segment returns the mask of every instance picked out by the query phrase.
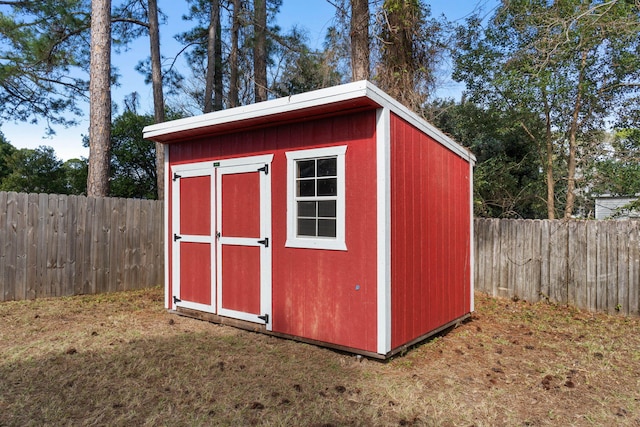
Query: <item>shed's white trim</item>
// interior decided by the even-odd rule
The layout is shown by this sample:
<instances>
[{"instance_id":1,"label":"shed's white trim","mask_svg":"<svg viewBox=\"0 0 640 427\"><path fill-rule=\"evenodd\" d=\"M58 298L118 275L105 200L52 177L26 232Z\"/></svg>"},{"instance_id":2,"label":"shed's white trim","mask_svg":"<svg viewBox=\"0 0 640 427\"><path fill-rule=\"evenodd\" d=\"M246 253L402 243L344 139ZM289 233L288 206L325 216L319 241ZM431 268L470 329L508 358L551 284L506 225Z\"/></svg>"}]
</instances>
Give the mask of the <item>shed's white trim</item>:
<instances>
[{"instance_id":1,"label":"shed's white trim","mask_svg":"<svg viewBox=\"0 0 640 427\"><path fill-rule=\"evenodd\" d=\"M168 145L164 145L164 207L164 227L163 231L164 237L164 286L165 290L164 294L165 298L165 303L164 307L168 309L172 309L169 289L171 280L170 279L170 275L171 269L169 251L171 250L171 246L169 232L170 211L169 194L171 187L169 159L169 149Z\"/></svg>"},{"instance_id":2,"label":"shed's white trim","mask_svg":"<svg viewBox=\"0 0 640 427\"><path fill-rule=\"evenodd\" d=\"M469 180L470 202L470 228L469 232L470 246L470 257L469 261L470 275L470 311L473 312L474 310L475 299L474 298L474 286L475 280L474 276L475 272L475 252L474 219L474 215L473 186L473 163L469 163Z\"/></svg>"},{"instance_id":3,"label":"shed's white trim","mask_svg":"<svg viewBox=\"0 0 640 427\"><path fill-rule=\"evenodd\" d=\"M201 115L147 126L143 130L144 138L154 140L167 140L164 137L186 131L191 131L255 119L270 117L274 117L273 122L277 121L276 116L310 108L316 108L333 104L346 103L344 108L348 108L359 100L369 99L372 105L389 109L393 113L415 126L441 144L470 162L475 162L475 157L470 152L432 125L428 123L416 114L368 81L363 80L346 84L262 102Z\"/></svg>"},{"instance_id":4,"label":"shed's white trim","mask_svg":"<svg viewBox=\"0 0 640 427\"><path fill-rule=\"evenodd\" d=\"M376 167L377 185L376 198L377 220L377 344L377 353L384 355L391 351L391 237L391 193L390 172L391 168L390 161L390 110L386 108L379 108L376 115Z\"/></svg>"}]
</instances>

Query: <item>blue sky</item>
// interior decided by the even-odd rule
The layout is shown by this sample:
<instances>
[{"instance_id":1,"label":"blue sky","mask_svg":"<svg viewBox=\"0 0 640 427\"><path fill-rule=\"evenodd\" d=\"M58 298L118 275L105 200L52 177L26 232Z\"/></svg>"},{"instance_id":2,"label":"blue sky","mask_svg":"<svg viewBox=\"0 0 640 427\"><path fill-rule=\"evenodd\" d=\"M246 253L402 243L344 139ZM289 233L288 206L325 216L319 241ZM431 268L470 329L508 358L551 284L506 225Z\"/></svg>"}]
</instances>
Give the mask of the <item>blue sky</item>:
<instances>
[{"instance_id":1,"label":"blue sky","mask_svg":"<svg viewBox=\"0 0 640 427\"><path fill-rule=\"evenodd\" d=\"M82 134L88 134L88 105L85 105L86 114L80 118L80 125L71 128L55 127L56 135L51 138L45 138L44 124L32 125L21 123L3 123L0 129L11 144L19 148L35 148L41 145L45 145L53 147L58 157L64 160L76 157L88 157L88 149L82 147ZM307 30L311 47L319 47L324 39L326 29L332 25L335 9L327 0L284 0L277 22L284 31L296 25ZM113 89L112 96L114 102L121 104L125 95L137 90L141 97L141 111L152 111L151 88L145 84L142 76L133 69L138 60L138 52L142 55L148 55L148 40L144 38L135 42L129 51L114 57L112 62L122 76L121 85ZM164 56L173 57L180 47L173 41L173 35L188 28L187 24L180 18L184 14L185 2L173 0L158 0L159 6L168 17L167 28L161 28L161 51ZM476 10L480 10L488 14L497 4L499 0L425 0L431 7L433 16L445 15L450 21L460 21ZM441 86L441 94L445 96L456 96L462 88L454 83L445 79Z\"/></svg>"}]
</instances>

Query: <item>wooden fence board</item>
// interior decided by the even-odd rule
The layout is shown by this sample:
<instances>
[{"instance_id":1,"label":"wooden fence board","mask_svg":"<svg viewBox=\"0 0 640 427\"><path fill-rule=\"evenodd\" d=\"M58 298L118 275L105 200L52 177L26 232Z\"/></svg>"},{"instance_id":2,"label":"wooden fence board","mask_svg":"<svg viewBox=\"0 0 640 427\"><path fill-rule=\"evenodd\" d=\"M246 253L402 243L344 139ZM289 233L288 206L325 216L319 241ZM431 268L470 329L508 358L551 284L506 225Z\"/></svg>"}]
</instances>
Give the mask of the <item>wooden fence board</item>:
<instances>
[{"instance_id":1,"label":"wooden fence board","mask_svg":"<svg viewBox=\"0 0 640 427\"><path fill-rule=\"evenodd\" d=\"M39 203L39 194L28 194L27 223L27 233L28 243L26 257L26 282L27 286L25 299L35 299L37 295L38 285L40 278L38 275L38 265L37 263L39 254L38 233ZM2 206L1 201L0 206Z\"/></svg>"},{"instance_id":2,"label":"wooden fence board","mask_svg":"<svg viewBox=\"0 0 640 427\"><path fill-rule=\"evenodd\" d=\"M551 222L547 221L542 221L540 225L540 256L541 260L540 271L540 276L539 293L542 298L549 299L550 297L550 226Z\"/></svg>"},{"instance_id":3,"label":"wooden fence board","mask_svg":"<svg viewBox=\"0 0 640 427\"><path fill-rule=\"evenodd\" d=\"M597 222L588 222L586 225L586 277L585 281L586 293L586 300L584 308L593 311L597 311L597 305L598 265L597 261L598 235L598 229Z\"/></svg>"},{"instance_id":4,"label":"wooden fence board","mask_svg":"<svg viewBox=\"0 0 640 427\"><path fill-rule=\"evenodd\" d=\"M586 278L586 260L587 256L586 239L586 221L572 221L568 223L568 262L567 266L568 270L567 299L568 303L575 306L584 306L586 303L586 294L585 290Z\"/></svg>"},{"instance_id":5,"label":"wooden fence board","mask_svg":"<svg viewBox=\"0 0 640 427\"><path fill-rule=\"evenodd\" d=\"M7 220L8 208L7 204L8 192L0 192L0 301L4 300L5 288L9 288L6 268L7 262L7 254L9 246L11 243L8 237L8 225Z\"/></svg>"},{"instance_id":6,"label":"wooden fence board","mask_svg":"<svg viewBox=\"0 0 640 427\"><path fill-rule=\"evenodd\" d=\"M640 315L640 247L640 222L636 221L632 221L629 233L629 288L628 292L629 298L629 315Z\"/></svg>"},{"instance_id":7,"label":"wooden fence board","mask_svg":"<svg viewBox=\"0 0 640 427\"><path fill-rule=\"evenodd\" d=\"M615 262L617 269L617 286L618 290L617 295L617 302L614 308L618 313L628 315L629 311L629 297L628 293L629 289L629 234L631 230L630 226L631 224L627 221L616 221L618 242L617 247L617 256Z\"/></svg>"},{"instance_id":8,"label":"wooden fence board","mask_svg":"<svg viewBox=\"0 0 640 427\"><path fill-rule=\"evenodd\" d=\"M28 194L17 194L16 203L16 266L14 290L14 299L19 300L23 300L27 298L27 283L26 278L27 274L27 255L28 237L27 224L28 202Z\"/></svg>"}]
</instances>

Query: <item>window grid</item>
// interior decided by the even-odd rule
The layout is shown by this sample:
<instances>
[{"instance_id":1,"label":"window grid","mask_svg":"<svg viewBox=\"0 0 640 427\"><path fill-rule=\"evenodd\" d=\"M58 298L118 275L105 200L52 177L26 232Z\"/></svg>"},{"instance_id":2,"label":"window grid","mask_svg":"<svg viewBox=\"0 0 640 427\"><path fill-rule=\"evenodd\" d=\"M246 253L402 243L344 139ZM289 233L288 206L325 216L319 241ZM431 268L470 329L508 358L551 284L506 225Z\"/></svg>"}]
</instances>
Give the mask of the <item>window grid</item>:
<instances>
[{"instance_id":1,"label":"window grid","mask_svg":"<svg viewBox=\"0 0 640 427\"><path fill-rule=\"evenodd\" d=\"M337 156L329 156L310 159L302 159L296 160L296 193L295 197L296 209L296 236L303 237L336 238L337 234Z\"/></svg>"}]
</instances>

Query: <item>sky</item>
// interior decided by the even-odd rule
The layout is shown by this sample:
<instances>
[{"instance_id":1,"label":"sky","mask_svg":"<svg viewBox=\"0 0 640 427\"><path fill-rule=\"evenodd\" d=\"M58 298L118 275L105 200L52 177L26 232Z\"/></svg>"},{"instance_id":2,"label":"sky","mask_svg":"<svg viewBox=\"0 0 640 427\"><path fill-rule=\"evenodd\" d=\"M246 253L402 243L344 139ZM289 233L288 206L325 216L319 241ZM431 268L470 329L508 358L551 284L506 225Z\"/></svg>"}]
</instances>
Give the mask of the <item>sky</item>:
<instances>
[{"instance_id":1,"label":"sky","mask_svg":"<svg viewBox=\"0 0 640 427\"><path fill-rule=\"evenodd\" d=\"M67 128L60 126L54 126L55 136L47 138L45 123L35 124L5 122L0 126L0 130L11 144L18 148L36 148L43 145L53 147L58 157L64 161L73 158L88 157L89 149L82 146L83 135L87 135L89 124L88 104L81 106L85 112L84 116L78 118L79 126ZM332 25L335 13L334 7L326 0L284 0L276 23L285 31L295 26L306 29L311 47L321 48L327 28ZM121 105L124 97L134 91L138 92L141 98L140 111L145 113L153 111L151 86L144 83L144 77L134 69L139 57L148 56L148 38L141 38L132 44L129 51L118 55L114 54L112 62L121 75L120 86L112 88L112 101ZM161 38L161 54L166 57L174 57L180 48L173 38L174 35L188 28L188 24L181 18L185 11L185 2L173 0L158 0L159 7L167 16L167 23L160 28ZM431 5L432 17L444 16L451 21L462 21L474 11L480 10L484 13L489 13L497 4L499 0L425 0ZM443 64L445 73L438 95L457 98L464 87L446 78L447 64Z\"/></svg>"}]
</instances>

